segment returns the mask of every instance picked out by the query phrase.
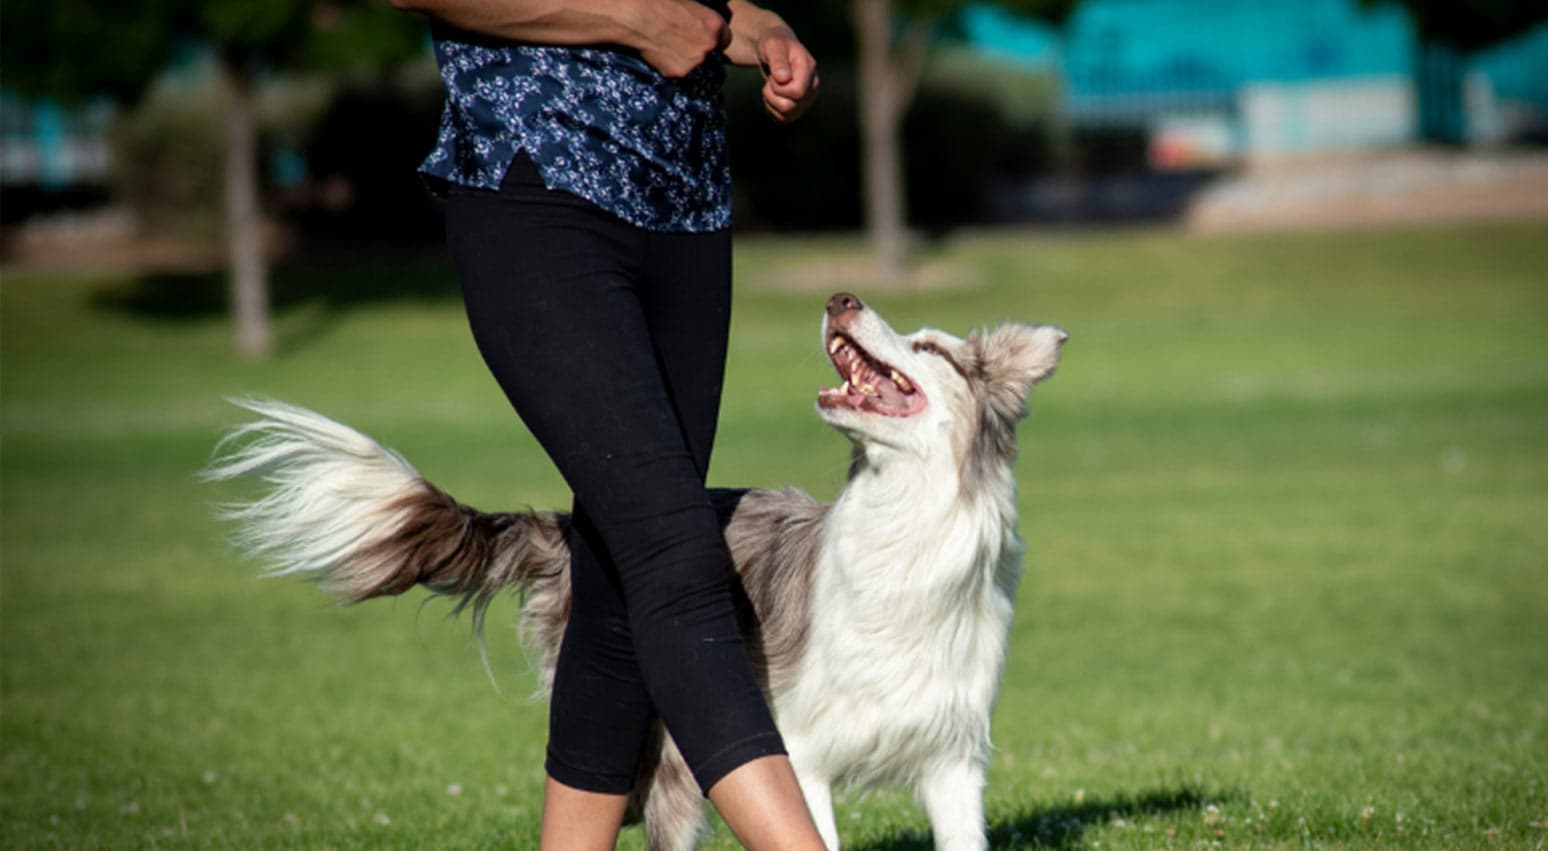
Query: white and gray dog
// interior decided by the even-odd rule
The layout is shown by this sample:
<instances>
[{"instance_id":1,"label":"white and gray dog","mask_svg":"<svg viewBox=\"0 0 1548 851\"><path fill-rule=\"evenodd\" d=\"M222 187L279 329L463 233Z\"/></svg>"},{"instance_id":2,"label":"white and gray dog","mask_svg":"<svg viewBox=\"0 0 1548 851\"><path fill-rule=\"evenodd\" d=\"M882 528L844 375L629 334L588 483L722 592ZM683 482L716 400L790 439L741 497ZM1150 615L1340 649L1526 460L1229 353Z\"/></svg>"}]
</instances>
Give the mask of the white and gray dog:
<instances>
[{"instance_id":1,"label":"white and gray dog","mask_svg":"<svg viewBox=\"0 0 1548 851\"><path fill-rule=\"evenodd\" d=\"M839 847L831 799L834 784L904 784L917 790L940 848L975 849L986 846L982 801L992 710L999 686L1021 565L1015 490L1016 423L1025 416L1028 390L1054 371L1066 333L1054 327L1010 323L960 339L930 328L902 336L853 296L841 293L828 302L823 345L844 383L818 393L818 413L854 443L848 482L833 505L819 503L799 491L715 490L710 495L725 520L725 537L756 619L749 643L810 811L830 849ZM313 412L274 402L246 401L261 418L234 431L208 473L213 480L259 474L268 487L262 498L229 507L247 551L271 564L273 573L317 576L350 602L398 593L420 584L471 608L476 629L490 601L507 588L522 594L522 635L547 690L569 608L568 515L547 512L486 513L461 505L372 439ZM704 823L703 799L669 736L658 730L659 743L642 769L631 801L654 849L693 848Z\"/></svg>"}]
</instances>

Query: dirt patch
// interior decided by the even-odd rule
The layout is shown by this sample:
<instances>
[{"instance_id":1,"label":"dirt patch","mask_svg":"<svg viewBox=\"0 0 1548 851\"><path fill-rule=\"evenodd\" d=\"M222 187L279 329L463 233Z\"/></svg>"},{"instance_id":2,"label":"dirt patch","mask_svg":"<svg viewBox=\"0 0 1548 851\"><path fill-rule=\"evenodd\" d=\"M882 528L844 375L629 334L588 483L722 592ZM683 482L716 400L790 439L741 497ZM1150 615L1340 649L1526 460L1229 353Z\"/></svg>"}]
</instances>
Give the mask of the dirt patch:
<instances>
[{"instance_id":1,"label":"dirt patch","mask_svg":"<svg viewBox=\"0 0 1548 851\"><path fill-rule=\"evenodd\" d=\"M776 260L741 272L737 284L755 289L799 293L829 293L837 291L862 291L927 292L974 288L982 282L977 269L958 261L932 258L909 262L904 281L884 281L877 264L869 255L857 253L852 255Z\"/></svg>"},{"instance_id":2,"label":"dirt patch","mask_svg":"<svg viewBox=\"0 0 1548 851\"><path fill-rule=\"evenodd\" d=\"M217 238L198 240L143 232L131 213L120 206L57 213L0 231L0 261L8 268L48 273L113 272L150 273L209 273L224 268L226 260L225 245ZM295 247L294 235L274 221L265 222L260 237L265 254L273 261Z\"/></svg>"},{"instance_id":3,"label":"dirt patch","mask_svg":"<svg viewBox=\"0 0 1548 851\"><path fill-rule=\"evenodd\" d=\"M1414 151L1330 156L1256 163L1240 173L1203 189L1190 204L1185 217L1189 228L1203 233L1391 224L1410 222L1504 218L1548 218L1548 153Z\"/></svg>"}]
</instances>

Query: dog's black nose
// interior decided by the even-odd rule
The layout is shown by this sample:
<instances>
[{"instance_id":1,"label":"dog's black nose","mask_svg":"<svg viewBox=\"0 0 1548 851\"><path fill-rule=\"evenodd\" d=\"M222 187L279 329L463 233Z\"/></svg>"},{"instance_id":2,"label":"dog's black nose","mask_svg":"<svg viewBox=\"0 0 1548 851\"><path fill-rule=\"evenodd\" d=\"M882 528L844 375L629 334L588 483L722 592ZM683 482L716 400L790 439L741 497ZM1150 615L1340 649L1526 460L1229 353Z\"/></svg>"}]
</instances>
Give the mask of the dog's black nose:
<instances>
[{"instance_id":1,"label":"dog's black nose","mask_svg":"<svg viewBox=\"0 0 1548 851\"><path fill-rule=\"evenodd\" d=\"M826 309L829 316L836 317L845 313L862 309L864 304L855 296L845 292L841 292L832 296L828 302Z\"/></svg>"}]
</instances>

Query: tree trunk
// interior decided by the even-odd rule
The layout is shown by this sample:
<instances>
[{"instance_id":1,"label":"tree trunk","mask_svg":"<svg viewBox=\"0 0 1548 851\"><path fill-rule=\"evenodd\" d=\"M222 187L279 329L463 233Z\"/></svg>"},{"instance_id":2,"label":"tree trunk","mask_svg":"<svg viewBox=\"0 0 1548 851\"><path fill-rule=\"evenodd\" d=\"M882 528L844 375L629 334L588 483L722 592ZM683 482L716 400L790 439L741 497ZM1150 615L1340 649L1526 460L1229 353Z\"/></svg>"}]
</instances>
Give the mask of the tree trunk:
<instances>
[{"instance_id":1,"label":"tree trunk","mask_svg":"<svg viewBox=\"0 0 1548 851\"><path fill-rule=\"evenodd\" d=\"M258 177L255 91L251 76L236 57L225 57L223 71L228 98L227 147L225 166L226 206L225 236L227 244L232 318L236 349L241 356L251 359L266 358L273 350L273 337L270 325L267 271L261 243Z\"/></svg>"},{"instance_id":2,"label":"tree trunk","mask_svg":"<svg viewBox=\"0 0 1548 851\"><path fill-rule=\"evenodd\" d=\"M904 261L907 244L905 197L899 136L902 114L909 93L893 59L892 38L893 15L892 0L854 0L854 12L858 41L858 72L865 220L882 285L899 285L904 280Z\"/></svg>"}]
</instances>

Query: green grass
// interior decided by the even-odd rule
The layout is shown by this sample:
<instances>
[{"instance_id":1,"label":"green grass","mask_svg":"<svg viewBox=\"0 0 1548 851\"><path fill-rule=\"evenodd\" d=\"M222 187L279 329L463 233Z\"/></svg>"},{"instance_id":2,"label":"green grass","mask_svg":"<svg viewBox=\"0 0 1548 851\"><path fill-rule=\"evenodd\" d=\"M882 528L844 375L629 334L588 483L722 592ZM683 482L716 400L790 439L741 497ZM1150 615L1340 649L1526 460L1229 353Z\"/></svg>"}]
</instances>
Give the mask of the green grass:
<instances>
[{"instance_id":1,"label":"green grass","mask_svg":"<svg viewBox=\"0 0 1548 851\"><path fill-rule=\"evenodd\" d=\"M1073 332L1060 373L1035 394L1019 468L1028 562L996 725L987 807L997 848L1545 848L1548 839L1548 226L1531 223L1420 230L1201 239L1160 232L1032 238L982 235L932 248L928 259L971 286L914 293L862 293L901 329L930 323L956 332L1011 316L1055 322ZM323 260L281 270L283 356L260 366L234 361L206 279L43 278L8 272L0 289L0 466L0 846L19 847L534 847L545 718L510 628L490 629L499 691L487 681L466 626L417 596L340 610L303 583L262 581L226 548L195 473L237 415L220 397L264 393L314 407L377 435L463 499L484 507L563 504L564 488L481 369L440 259ZM712 478L716 484L797 485L831 498L846 469L846 446L811 414L814 389L830 375L815 340L828 270L854 267L855 245L825 240L744 243L728 396ZM847 848L926 848L929 825L905 793L846 794L837 819ZM774 289L804 279L809 292Z\"/></svg>"}]
</instances>

